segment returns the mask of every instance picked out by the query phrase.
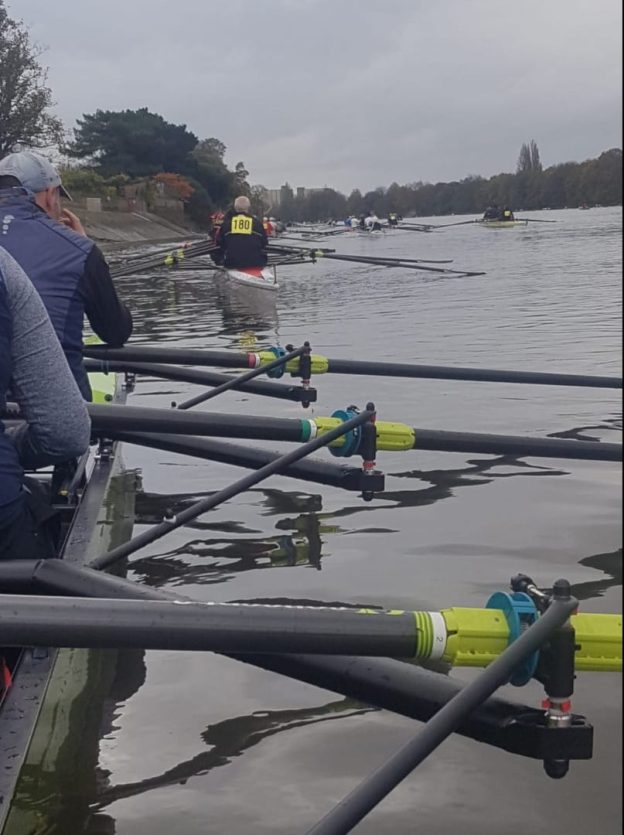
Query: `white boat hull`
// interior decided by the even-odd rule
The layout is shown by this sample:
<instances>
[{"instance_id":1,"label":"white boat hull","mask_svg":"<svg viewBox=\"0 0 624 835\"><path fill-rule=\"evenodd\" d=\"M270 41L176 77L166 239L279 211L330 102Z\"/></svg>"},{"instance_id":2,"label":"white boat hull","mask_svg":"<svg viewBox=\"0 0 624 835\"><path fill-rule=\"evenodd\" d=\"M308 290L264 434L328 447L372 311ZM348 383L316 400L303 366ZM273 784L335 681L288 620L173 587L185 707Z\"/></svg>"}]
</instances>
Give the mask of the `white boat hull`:
<instances>
[{"instance_id":1,"label":"white boat hull","mask_svg":"<svg viewBox=\"0 0 624 835\"><path fill-rule=\"evenodd\" d=\"M221 271L223 276L235 284L271 291L276 291L278 287L276 272L276 268L272 266L266 266L261 268L241 268L237 269L225 268Z\"/></svg>"}]
</instances>

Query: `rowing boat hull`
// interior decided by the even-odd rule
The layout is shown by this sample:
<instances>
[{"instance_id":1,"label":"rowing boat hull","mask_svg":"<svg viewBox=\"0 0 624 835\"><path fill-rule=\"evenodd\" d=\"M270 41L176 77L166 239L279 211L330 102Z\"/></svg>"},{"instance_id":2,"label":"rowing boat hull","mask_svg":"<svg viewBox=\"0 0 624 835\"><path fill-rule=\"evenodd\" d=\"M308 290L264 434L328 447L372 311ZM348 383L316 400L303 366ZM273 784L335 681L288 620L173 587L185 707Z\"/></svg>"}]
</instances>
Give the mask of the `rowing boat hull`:
<instances>
[{"instance_id":1,"label":"rowing boat hull","mask_svg":"<svg viewBox=\"0 0 624 835\"><path fill-rule=\"evenodd\" d=\"M275 292L279 286L277 282L276 269L273 265L259 268L222 269L221 273L226 279L234 284Z\"/></svg>"},{"instance_id":2,"label":"rowing boat hull","mask_svg":"<svg viewBox=\"0 0 624 835\"><path fill-rule=\"evenodd\" d=\"M479 221L479 224L485 228L496 229L504 229L518 227L524 227L528 225L528 221L524 220L515 220L513 221Z\"/></svg>"},{"instance_id":3,"label":"rowing boat hull","mask_svg":"<svg viewBox=\"0 0 624 835\"><path fill-rule=\"evenodd\" d=\"M39 831L43 820L55 816L62 801L60 785L71 769L78 779L86 779L89 772L78 765L97 750L97 739L86 745L87 718L92 717L97 694L104 692L115 670L117 654L86 650L52 650L48 648L29 648L24 650L13 676L13 682L0 708L0 754L3 764L0 774L0 832L6 835ZM87 479L60 554L63 559L78 565L126 540L131 534L134 515L134 492L135 474L124 472L118 445L113 445L108 455L98 457L92 449L88 454L85 469ZM98 402L122 401L126 397L112 375L89 375Z\"/></svg>"}]
</instances>

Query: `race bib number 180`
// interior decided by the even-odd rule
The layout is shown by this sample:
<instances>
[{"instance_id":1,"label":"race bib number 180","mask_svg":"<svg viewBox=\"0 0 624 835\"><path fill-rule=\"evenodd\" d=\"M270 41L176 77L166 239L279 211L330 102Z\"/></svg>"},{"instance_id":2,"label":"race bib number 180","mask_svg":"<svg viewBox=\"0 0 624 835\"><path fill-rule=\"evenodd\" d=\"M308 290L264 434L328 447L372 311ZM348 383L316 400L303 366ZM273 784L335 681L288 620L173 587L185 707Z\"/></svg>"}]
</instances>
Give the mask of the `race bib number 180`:
<instances>
[{"instance_id":1,"label":"race bib number 180","mask_svg":"<svg viewBox=\"0 0 624 835\"><path fill-rule=\"evenodd\" d=\"M237 234L251 234L253 221L251 217L244 215L236 215L232 218L231 229L232 233Z\"/></svg>"}]
</instances>

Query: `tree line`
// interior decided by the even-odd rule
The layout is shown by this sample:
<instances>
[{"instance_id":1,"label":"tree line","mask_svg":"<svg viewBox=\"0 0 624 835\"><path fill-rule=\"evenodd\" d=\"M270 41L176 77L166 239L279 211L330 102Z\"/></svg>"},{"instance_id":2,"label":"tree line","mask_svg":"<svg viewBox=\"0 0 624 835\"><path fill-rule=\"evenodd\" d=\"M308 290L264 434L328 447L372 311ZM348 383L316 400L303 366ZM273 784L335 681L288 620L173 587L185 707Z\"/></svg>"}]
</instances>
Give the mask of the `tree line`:
<instances>
[{"instance_id":1,"label":"tree line","mask_svg":"<svg viewBox=\"0 0 624 835\"><path fill-rule=\"evenodd\" d=\"M482 213L488 205L508 206L515 210L574 208L583 205L622 205L622 150L616 148L605 151L597 158L578 163L570 162L542 168L536 142L532 141L522 145L515 173L502 173L489 178L471 176L459 181L432 183L415 182L405 185L396 183L363 193L356 188L347 196L330 188L313 192L304 197L297 197L287 182L282 188L278 211L281 219L287 221L305 221L335 219L374 212L384 217L391 211L406 217Z\"/></svg>"},{"instance_id":2,"label":"tree line","mask_svg":"<svg viewBox=\"0 0 624 835\"><path fill-rule=\"evenodd\" d=\"M622 150L614 148L582 163L570 162L543 168L535 140L522 145L515 173L501 173L488 179L474 175L454 182L393 184L364 193L356 188L347 196L329 187L298 198L288 183L282 186L279 206L270 206L267 188L248 185L249 173L240 161L231 170L225 161L226 144L214 137L200 139L183 124L177 126L145 108L119 111L98 110L79 119L71 139L66 139L61 122L49 112L53 103L45 71L39 64L40 48L31 44L22 23L9 18L4 2L0 0L0 158L16 149L57 147L75 163L62 172L67 188L83 195L111 197L122 192L124 186L141 179L154 189L159 182L184 202L187 215L201 226L209 225L212 211L226 207L238 193L249 195L255 212L274 215L284 221L307 221L336 219L375 212L382 217L393 211L405 217L481 213L489 205L508 206L515 210L572 207L583 205L620 205L622 201Z\"/></svg>"}]
</instances>

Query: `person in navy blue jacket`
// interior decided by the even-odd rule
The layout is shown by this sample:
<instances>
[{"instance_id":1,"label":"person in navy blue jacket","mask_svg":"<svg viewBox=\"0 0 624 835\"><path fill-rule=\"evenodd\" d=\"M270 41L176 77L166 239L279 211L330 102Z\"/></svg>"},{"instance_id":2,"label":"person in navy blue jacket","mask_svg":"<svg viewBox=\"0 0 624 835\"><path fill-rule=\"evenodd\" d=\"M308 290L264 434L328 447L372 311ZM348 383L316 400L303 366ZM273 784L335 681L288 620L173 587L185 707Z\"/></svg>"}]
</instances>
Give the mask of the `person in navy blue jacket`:
<instances>
[{"instance_id":1,"label":"person in navy blue jacket","mask_svg":"<svg viewBox=\"0 0 624 835\"><path fill-rule=\"evenodd\" d=\"M72 372L85 399L90 401L92 395L82 356L83 328L85 314L95 333L110 347L121 347L131 335L133 325L130 311L118 298L107 263L98 247L88 238L78 216L61 206L61 196L70 199L54 166L41 155L28 151L10 154L0 161L0 245L12 255L34 284L47 310Z\"/></svg>"}]
</instances>

